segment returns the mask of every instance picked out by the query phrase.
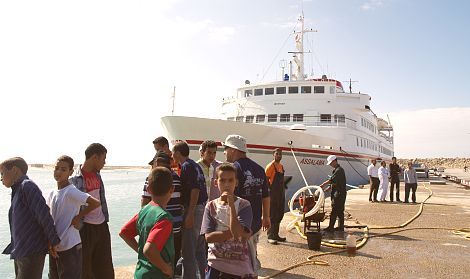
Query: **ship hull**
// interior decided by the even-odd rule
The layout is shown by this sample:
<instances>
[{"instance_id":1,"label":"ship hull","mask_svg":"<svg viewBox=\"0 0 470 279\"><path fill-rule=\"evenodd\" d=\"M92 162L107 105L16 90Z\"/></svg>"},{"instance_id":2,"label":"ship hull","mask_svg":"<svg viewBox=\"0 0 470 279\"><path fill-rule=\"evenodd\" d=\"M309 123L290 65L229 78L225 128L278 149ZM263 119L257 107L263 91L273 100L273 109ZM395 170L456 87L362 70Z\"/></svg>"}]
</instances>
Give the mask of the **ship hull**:
<instances>
[{"instance_id":1,"label":"ship hull","mask_svg":"<svg viewBox=\"0 0 470 279\"><path fill-rule=\"evenodd\" d=\"M282 163L285 169L285 174L288 178L286 196L290 197L301 187L305 186L304 176L308 185L319 185L331 175L332 168L326 164L326 158L330 155L336 155L339 163L345 170L347 182L352 187L368 183L367 172L368 160L375 157L367 154L353 153L342 150L311 148L318 142L323 142L329 139L319 137L308 133L263 125L222 120L192 117L172 116L162 117L162 126L168 138L173 144L178 141L186 141L190 147L190 157L197 160L200 156L198 150L200 144L205 140L211 139L220 144L230 134L238 134L243 136L247 139L248 157L264 167L273 160L273 149L278 148L284 149ZM222 146L217 149L217 160L225 161ZM302 171L301 174L298 165Z\"/></svg>"}]
</instances>

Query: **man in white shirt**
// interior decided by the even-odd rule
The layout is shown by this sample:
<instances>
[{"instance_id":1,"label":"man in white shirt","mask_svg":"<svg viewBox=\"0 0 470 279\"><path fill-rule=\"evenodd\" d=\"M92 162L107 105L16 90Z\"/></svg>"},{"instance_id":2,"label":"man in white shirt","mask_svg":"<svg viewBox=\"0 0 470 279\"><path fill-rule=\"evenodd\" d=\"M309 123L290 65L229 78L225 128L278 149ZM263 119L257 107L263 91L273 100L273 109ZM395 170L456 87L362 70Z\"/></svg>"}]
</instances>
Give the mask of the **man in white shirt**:
<instances>
[{"instance_id":1,"label":"man in white shirt","mask_svg":"<svg viewBox=\"0 0 470 279\"><path fill-rule=\"evenodd\" d=\"M379 187L380 182L378 176L378 168L376 165L377 162L376 159L372 159L370 164L367 169L368 176L369 176L370 185L369 202L377 202L378 187Z\"/></svg>"},{"instance_id":2,"label":"man in white shirt","mask_svg":"<svg viewBox=\"0 0 470 279\"><path fill-rule=\"evenodd\" d=\"M203 171L205 177L208 200L209 201L219 198L220 194L219 190L215 184L215 180L217 179L215 169L216 171L217 166L222 163L216 160L217 145L215 141L209 140L205 140L201 145L199 149L201 158L197 162L201 167Z\"/></svg>"}]
</instances>

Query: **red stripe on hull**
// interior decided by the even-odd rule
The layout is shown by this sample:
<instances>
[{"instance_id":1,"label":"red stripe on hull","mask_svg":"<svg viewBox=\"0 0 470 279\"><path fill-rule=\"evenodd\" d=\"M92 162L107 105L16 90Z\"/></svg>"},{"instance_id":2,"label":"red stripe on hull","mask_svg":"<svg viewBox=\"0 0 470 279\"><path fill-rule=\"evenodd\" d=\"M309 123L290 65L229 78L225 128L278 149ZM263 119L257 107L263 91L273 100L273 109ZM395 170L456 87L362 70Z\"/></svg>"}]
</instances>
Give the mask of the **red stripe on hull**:
<instances>
[{"instance_id":1,"label":"red stripe on hull","mask_svg":"<svg viewBox=\"0 0 470 279\"><path fill-rule=\"evenodd\" d=\"M380 161L380 158L364 155L353 154L333 152L334 151L315 150L299 148L293 148L293 151L313 154L330 155L334 155L344 157L358 158L371 159L379 159ZM292 149L288 147L277 146L273 146L253 144L247 144L248 149L249 148L255 149L272 150L279 148L285 151L289 151ZM189 144L202 144L203 140L187 140L185 141ZM217 142L217 146L222 146L222 142Z\"/></svg>"}]
</instances>

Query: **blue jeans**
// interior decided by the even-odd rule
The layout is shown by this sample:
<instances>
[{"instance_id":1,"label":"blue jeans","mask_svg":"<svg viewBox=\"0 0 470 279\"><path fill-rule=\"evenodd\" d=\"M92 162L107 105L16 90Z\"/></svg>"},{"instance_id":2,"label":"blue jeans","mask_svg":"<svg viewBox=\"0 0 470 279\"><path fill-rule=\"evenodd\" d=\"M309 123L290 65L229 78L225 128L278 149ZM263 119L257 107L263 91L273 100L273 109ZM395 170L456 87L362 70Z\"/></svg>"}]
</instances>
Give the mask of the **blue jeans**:
<instances>
[{"instance_id":1,"label":"blue jeans","mask_svg":"<svg viewBox=\"0 0 470 279\"><path fill-rule=\"evenodd\" d=\"M207 266L207 255L206 244L204 235L200 234L205 205L197 205L194 212L194 224L193 228L187 229L183 227L182 246L183 268L183 279L201 279L205 277L205 270ZM186 212L184 217L186 217Z\"/></svg>"}]
</instances>

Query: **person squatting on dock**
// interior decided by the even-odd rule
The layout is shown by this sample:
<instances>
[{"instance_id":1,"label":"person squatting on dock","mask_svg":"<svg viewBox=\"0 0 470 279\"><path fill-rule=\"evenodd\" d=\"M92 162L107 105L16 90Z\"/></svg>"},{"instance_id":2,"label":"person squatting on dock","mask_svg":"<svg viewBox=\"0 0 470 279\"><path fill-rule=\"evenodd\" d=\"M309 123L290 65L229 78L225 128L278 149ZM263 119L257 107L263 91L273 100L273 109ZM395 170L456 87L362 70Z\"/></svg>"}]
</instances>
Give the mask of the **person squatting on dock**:
<instances>
[{"instance_id":1,"label":"person squatting on dock","mask_svg":"<svg viewBox=\"0 0 470 279\"><path fill-rule=\"evenodd\" d=\"M392 157L392 162L389 166L390 178L390 202L394 201L393 193L395 187L396 195L396 200L397 202L401 202L400 197L400 177L401 169L399 165L398 165L396 161L397 161L396 157Z\"/></svg>"},{"instance_id":2,"label":"person squatting on dock","mask_svg":"<svg viewBox=\"0 0 470 279\"><path fill-rule=\"evenodd\" d=\"M413 164L410 160L408 163L408 167L404 172L405 192L405 196L404 203L408 203L409 201L409 197L410 189L412 192L412 202L416 204L416 199L417 179L417 175L415 169L413 168Z\"/></svg>"},{"instance_id":3,"label":"person squatting on dock","mask_svg":"<svg viewBox=\"0 0 470 279\"><path fill-rule=\"evenodd\" d=\"M229 135L223 144L224 148L224 153L228 162L232 163L237 171L237 176L238 184L235 190L235 195L249 201L252 208L253 220L251 226L251 231L252 235L248 241L251 256L255 274L257 274L261 267L257 255L257 246L261 229L266 230L270 229L270 201L268 184L264 169L255 162L246 156L247 148L245 138L239 135Z\"/></svg>"},{"instance_id":4,"label":"person squatting on dock","mask_svg":"<svg viewBox=\"0 0 470 279\"><path fill-rule=\"evenodd\" d=\"M276 148L273 153L274 160L269 163L266 168L266 176L268 180L270 188L270 215L271 227L268 229L267 234L268 242L271 244L277 244L277 242L286 242L286 237L280 237L279 234L280 224L284 215L285 199L284 168L281 163L282 157L282 151L280 148Z\"/></svg>"},{"instance_id":5,"label":"person squatting on dock","mask_svg":"<svg viewBox=\"0 0 470 279\"><path fill-rule=\"evenodd\" d=\"M378 176L378 167L376 166L377 162L376 159L371 159L371 164L367 167L367 171L370 181L369 202L377 202L378 187L379 187L380 182Z\"/></svg>"},{"instance_id":6,"label":"person squatting on dock","mask_svg":"<svg viewBox=\"0 0 470 279\"><path fill-rule=\"evenodd\" d=\"M338 163L335 155L330 155L327 159L327 165L330 165L333 169L332 176L327 180L320 185L321 189L322 188L329 184L332 185L325 190L331 190L331 202L332 210L330 216L329 226L323 230L326 232L344 231L344 215L346 196L347 195L346 188L346 178L344 170ZM338 227L334 228L335 222L338 217Z\"/></svg>"},{"instance_id":7,"label":"person squatting on dock","mask_svg":"<svg viewBox=\"0 0 470 279\"><path fill-rule=\"evenodd\" d=\"M385 199L387 195L389 184L389 179L390 175L389 171L386 167L386 162L382 160L381 165L382 166L378 169L379 181L380 181L378 194L378 198L380 202L385 202L386 200Z\"/></svg>"}]
</instances>

